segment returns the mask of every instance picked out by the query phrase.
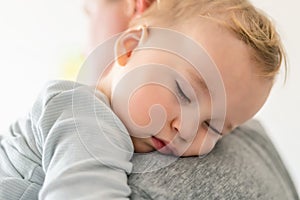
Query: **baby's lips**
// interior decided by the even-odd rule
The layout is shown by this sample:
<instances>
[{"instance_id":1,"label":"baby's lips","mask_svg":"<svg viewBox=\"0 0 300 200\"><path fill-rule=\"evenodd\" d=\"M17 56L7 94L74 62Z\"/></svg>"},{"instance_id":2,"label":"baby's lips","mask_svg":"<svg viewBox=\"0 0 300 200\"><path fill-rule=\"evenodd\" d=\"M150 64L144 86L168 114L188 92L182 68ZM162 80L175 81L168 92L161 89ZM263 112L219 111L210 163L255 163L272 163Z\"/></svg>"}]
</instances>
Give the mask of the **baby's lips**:
<instances>
[{"instance_id":1,"label":"baby's lips","mask_svg":"<svg viewBox=\"0 0 300 200\"><path fill-rule=\"evenodd\" d=\"M154 136L152 136L152 140L154 148L158 151L164 154L171 154L175 155L174 152L175 154L174 147L173 149L170 145L170 142L164 140L156 137Z\"/></svg>"}]
</instances>

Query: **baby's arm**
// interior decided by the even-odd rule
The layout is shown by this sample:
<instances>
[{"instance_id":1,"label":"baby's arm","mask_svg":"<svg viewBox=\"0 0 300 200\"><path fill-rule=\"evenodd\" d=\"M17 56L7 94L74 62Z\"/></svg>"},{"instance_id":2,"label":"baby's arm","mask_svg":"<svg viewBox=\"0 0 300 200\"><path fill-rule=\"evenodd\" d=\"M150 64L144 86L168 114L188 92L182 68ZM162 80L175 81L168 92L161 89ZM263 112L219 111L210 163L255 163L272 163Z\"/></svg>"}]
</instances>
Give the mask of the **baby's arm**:
<instances>
[{"instance_id":1,"label":"baby's arm","mask_svg":"<svg viewBox=\"0 0 300 200\"><path fill-rule=\"evenodd\" d=\"M74 199L88 200L97 199L127 199L130 194L130 189L127 183L127 173L130 173L132 165L129 161L132 155L133 147L126 130L114 115L109 108L101 99L101 95L96 98L93 90L88 90L86 86L79 85L72 82L53 82L44 92L36 103L31 114L32 134L36 145L37 151L41 158L41 166L45 174L43 185L39 194L39 199L48 200L53 199L57 200Z\"/></svg>"}]
</instances>

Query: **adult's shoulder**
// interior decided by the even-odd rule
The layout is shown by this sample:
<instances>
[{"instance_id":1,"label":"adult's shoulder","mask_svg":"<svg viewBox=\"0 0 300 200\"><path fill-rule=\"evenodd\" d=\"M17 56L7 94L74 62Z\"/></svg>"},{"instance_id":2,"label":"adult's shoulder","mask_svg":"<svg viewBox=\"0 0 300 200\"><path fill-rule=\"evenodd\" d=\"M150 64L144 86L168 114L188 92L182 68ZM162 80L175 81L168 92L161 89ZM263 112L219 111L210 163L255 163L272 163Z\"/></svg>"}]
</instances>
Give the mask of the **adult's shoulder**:
<instances>
[{"instance_id":1,"label":"adult's shoulder","mask_svg":"<svg viewBox=\"0 0 300 200\"><path fill-rule=\"evenodd\" d=\"M132 188L132 199L234 199L238 200L243 199L299 199L297 193L288 173L276 149L258 121L252 121L239 127L231 134L225 137L217 144L215 148L210 154L203 158L196 157L180 158L166 166L152 172L149 167L145 172L132 174L129 178L129 183ZM142 166L147 161L139 162L143 158L135 156L133 162L136 169ZM161 157L154 154L149 159L153 160L157 159L159 164Z\"/></svg>"}]
</instances>

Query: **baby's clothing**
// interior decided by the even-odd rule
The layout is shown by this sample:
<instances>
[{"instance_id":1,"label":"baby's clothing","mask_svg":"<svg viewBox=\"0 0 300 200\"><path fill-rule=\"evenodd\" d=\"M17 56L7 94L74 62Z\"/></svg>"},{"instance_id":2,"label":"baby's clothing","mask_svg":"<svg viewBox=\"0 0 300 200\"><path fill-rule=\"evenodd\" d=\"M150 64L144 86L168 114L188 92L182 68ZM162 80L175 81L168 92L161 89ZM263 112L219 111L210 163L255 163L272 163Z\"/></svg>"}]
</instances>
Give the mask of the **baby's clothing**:
<instances>
[{"instance_id":1,"label":"baby's clothing","mask_svg":"<svg viewBox=\"0 0 300 200\"><path fill-rule=\"evenodd\" d=\"M9 133L1 138L0 157L0 200L32 200L36 199L55 200L73 200L78 199L82 200L103 199L128 199L131 190L127 184L127 176L132 170L131 158L133 154L133 145L127 130L120 120L112 111L107 97L102 93L92 88L81 84L68 81L53 81L48 84L39 96L28 116L24 119L19 120L10 127Z\"/></svg>"}]
</instances>

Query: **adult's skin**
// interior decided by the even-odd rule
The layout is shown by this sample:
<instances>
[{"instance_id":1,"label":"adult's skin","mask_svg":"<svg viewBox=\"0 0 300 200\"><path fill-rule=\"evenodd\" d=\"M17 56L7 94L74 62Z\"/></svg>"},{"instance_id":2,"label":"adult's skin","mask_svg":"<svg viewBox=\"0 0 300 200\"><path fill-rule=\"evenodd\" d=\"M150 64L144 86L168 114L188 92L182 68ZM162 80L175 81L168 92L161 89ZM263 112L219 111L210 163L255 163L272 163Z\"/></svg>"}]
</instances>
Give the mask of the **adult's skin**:
<instances>
[{"instance_id":1,"label":"adult's skin","mask_svg":"<svg viewBox=\"0 0 300 200\"><path fill-rule=\"evenodd\" d=\"M150 5L154 0L84 0L84 11L88 17L89 29L89 41L87 47L87 52L89 52L95 48L99 44L103 42L115 34L125 31L128 27L130 20L142 14Z\"/></svg>"}]
</instances>

